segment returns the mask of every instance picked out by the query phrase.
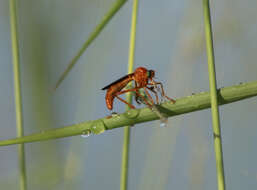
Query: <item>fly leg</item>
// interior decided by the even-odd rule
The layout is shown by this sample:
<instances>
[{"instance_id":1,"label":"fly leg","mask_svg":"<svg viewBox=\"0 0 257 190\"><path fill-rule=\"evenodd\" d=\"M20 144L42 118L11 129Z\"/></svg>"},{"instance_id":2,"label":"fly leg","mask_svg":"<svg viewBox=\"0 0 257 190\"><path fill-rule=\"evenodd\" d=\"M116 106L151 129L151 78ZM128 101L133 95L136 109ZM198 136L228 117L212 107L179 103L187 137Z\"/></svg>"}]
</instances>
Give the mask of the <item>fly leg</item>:
<instances>
[{"instance_id":1,"label":"fly leg","mask_svg":"<svg viewBox=\"0 0 257 190\"><path fill-rule=\"evenodd\" d=\"M131 109L135 109L135 106L134 106L123 99L121 98L117 95L115 95L115 97L124 103L128 105Z\"/></svg>"},{"instance_id":2,"label":"fly leg","mask_svg":"<svg viewBox=\"0 0 257 190\"><path fill-rule=\"evenodd\" d=\"M149 106L152 111L159 117L161 122L161 126L166 126L168 121L167 117L161 113L157 106L153 103L153 105L151 106ZM153 100L148 91L146 90L148 89L155 93L157 101L158 104L158 96L156 91L154 91L154 89L150 87L144 87L144 89L149 99L151 99L152 103L153 101Z\"/></svg>"},{"instance_id":3,"label":"fly leg","mask_svg":"<svg viewBox=\"0 0 257 190\"><path fill-rule=\"evenodd\" d=\"M152 80L152 83L148 83L151 85L160 85L161 89L161 95L169 100L174 103L177 102L175 100L169 97L165 94L163 86L161 82L156 82Z\"/></svg>"},{"instance_id":4,"label":"fly leg","mask_svg":"<svg viewBox=\"0 0 257 190\"><path fill-rule=\"evenodd\" d=\"M131 92L135 91L137 94L137 92L139 88L140 87L136 87L136 88L125 90L121 91L116 93L115 96L116 97L121 101L129 106L130 108L135 109L135 106L134 106L123 99L118 96L119 95L129 92Z\"/></svg>"},{"instance_id":5,"label":"fly leg","mask_svg":"<svg viewBox=\"0 0 257 190\"><path fill-rule=\"evenodd\" d=\"M140 102L138 94L139 92L140 91L136 90L135 94L134 98L135 96L135 101L139 104L141 104L141 102ZM135 80L135 88L137 88L137 82Z\"/></svg>"},{"instance_id":6,"label":"fly leg","mask_svg":"<svg viewBox=\"0 0 257 190\"><path fill-rule=\"evenodd\" d=\"M130 104L124 100L119 97L118 96L118 95L123 94L128 92L132 92L134 91L138 97L142 98L142 99L148 106L153 112L155 112L160 119L163 124L166 124L167 122L167 117L162 114L158 109L156 105L155 105L153 100L146 87L143 87L145 92L148 97L148 99L150 99L152 103L152 104L149 103L147 99L138 92L138 90L142 87L136 87L136 88L125 90L119 92L114 96L116 97L123 102L130 106L132 109L134 109L133 107L135 107L134 106Z\"/></svg>"},{"instance_id":7,"label":"fly leg","mask_svg":"<svg viewBox=\"0 0 257 190\"><path fill-rule=\"evenodd\" d=\"M144 90L148 98L152 103L153 105L154 103L154 102L151 96L147 90L146 86L145 88L144 86Z\"/></svg>"},{"instance_id":8,"label":"fly leg","mask_svg":"<svg viewBox=\"0 0 257 190\"><path fill-rule=\"evenodd\" d=\"M137 87L135 88L121 91L116 93L115 98L116 96L119 100L120 99L122 98L118 97L118 95L123 94L129 92L135 92L137 96L142 98L147 105L151 107L152 105L148 102L146 98L139 93L138 90L142 87ZM151 100L153 104L154 104L154 103L149 93L147 92L150 97L149 99ZM125 101L128 106L129 103L122 99L121 101L125 103Z\"/></svg>"},{"instance_id":9,"label":"fly leg","mask_svg":"<svg viewBox=\"0 0 257 190\"><path fill-rule=\"evenodd\" d=\"M131 109L135 109L135 106L134 106L118 96L119 95L129 92L135 92L137 96L136 97L141 95L138 93L138 89L139 89L141 88L137 87L136 88L125 90L118 92L115 94L115 97L124 103L128 105ZM136 100L137 102L137 97Z\"/></svg>"},{"instance_id":10,"label":"fly leg","mask_svg":"<svg viewBox=\"0 0 257 190\"><path fill-rule=\"evenodd\" d=\"M157 92L155 91L153 86L151 87L145 87L155 94L156 99L156 103L159 104L159 100Z\"/></svg>"},{"instance_id":11,"label":"fly leg","mask_svg":"<svg viewBox=\"0 0 257 190\"><path fill-rule=\"evenodd\" d=\"M136 96L136 99L138 99L138 97L142 98L143 101L144 101L144 103L146 103L149 107L152 107L154 105L154 102L153 102L152 98L150 98L151 102L152 102L152 106L144 96L140 94L137 90L136 93L137 96ZM147 93L149 94L148 92ZM151 96L150 97L151 97Z\"/></svg>"}]
</instances>

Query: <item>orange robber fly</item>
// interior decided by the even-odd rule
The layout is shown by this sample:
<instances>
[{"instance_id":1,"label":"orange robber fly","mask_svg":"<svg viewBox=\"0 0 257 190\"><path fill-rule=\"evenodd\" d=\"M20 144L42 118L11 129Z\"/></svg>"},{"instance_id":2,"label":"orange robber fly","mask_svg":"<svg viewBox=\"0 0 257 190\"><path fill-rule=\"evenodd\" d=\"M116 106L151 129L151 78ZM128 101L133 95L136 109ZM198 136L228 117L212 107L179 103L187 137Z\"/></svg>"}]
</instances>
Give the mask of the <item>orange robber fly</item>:
<instances>
[{"instance_id":1,"label":"orange robber fly","mask_svg":"<svg viewBox=\"0 0 257 190\"><path fill-rule=\"evenodd\" d=\"M155 75L155 71L153 70L147 70L146 68L142 67L138 67L134 72L123 77L110 84L103 88L101 89L103 90L107 90L106 96L105 97L107 109L112 110L113 108L113 104L114 98L118 99L129 106L130 108L135 109L135 107L134 106L118 96L120 95L129 92L135 92L136 94L135 98L137 103L141 103L137 100L140 98L150 107L155 104L154 103L153 99L149 93L148 90L149 90L155 94L156 99L156 103L159 104L159 100L158 95L155 89L159 90L158 89L157 85L160 85L161 89L161 95L169 100L175 104L175 100L166 96L161 82L157 82L153 80L153 79ZM130 89L124 90L123 90L130 81L135 81L135 87ZM147 99L142 95L139 93L139 89L144 89L144 91L149 99L151 101L152 105L148 103Z\"/></svg>"}]
</instances>

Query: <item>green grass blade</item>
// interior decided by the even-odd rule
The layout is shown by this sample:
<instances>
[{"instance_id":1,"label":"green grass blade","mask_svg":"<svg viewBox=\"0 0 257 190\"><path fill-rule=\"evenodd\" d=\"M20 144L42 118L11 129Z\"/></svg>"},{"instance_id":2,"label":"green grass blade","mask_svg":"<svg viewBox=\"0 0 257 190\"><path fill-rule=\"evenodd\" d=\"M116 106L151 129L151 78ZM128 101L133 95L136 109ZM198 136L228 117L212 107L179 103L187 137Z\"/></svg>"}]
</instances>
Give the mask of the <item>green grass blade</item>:
<instances>
[{"instance_id":1,"label":"green grass blade","mask_svg":"<svg viewBox=\"0 0 257 190\"><path fill-rule=\"evenodd\" d=\"M128 182L128 167L129 155L130 135L130 126L126 126L124 129L124 137L122 155L121 175L120 184L120 190L127 190ZM128 69L128 73L132 73L133 72L134 62L135 47L136 33L137 13L138 11L138 0L134 0L133 2L132 15L131 24L130 43L129 52ZM132 103L132 93L128 93L127 96L127 101L128 103ZM127 105L127 110L131 109L128 106Z\"/></svg>"},{"instance_id":2,"label":"green grass blade","mask_svg":"<svg viewBox=\"0 0 257 190\"><path fill-rule=\"evenodd\" d=\"M16 120L17 134L18 138L22 138L23 134L23 123L22 104L21 89L20 82L20 78L19 57L19 49L18 38L17 21L16 0L10 0L10 20L11 32L12 50L13 62L14 82L15 99L16 113ZM26 177L25 156L24 144L19 144L18 147L19 167L20 167L19 171L20 183L20 190L26 190L27 188Z\"/></svg>"},{"instance_id":3,"label":"green grass blade","mask_svg":"<svg viewBox=\"0 0 257 190\"><path fill-rule=\"evenodd\" d=\"M124 131L123 145L122 150L122 157L121 170L120 187L121 190L125 190L127 189L128 175L128 165L129 153L130 135L130 126L125 126Z\"/></svg>"},{"instance_id":4,"label":"green grass blade","mask_svg":"<svg viewBox=\"0 0 257 190\"><path fill-rule=\"evenodd\" d=\"M103 126L107 130L111 130L117 128L130 125L134 125L138 123L143 123L148 121L159 120L159 116L147 107L140 109L133 109L121 114L110 117L107 117L92 121L88 121L61 128L48 130L33 134L13 139L5 140L0 141L0 146L5 146L15 144L26 143L67 137L84 134L86 130L87 131L103 131ZM210 92L202 92L197 94L177 99L175 104L173 104L166 102L158 106L160 111L167 116L170 117L183 114L210 108L211 105L210 100ZM218 101L219 105L223 105L231 103L252 97L257 95L257 81L247 83L223 88L218 91Z\"/></svg>"},{"instance_id":5,"label":"green grass blade","mask_svg":"<svg viewBox=\"0 0 257 190\"><path fill-rule=\"evenodd\" d=\"M216 84L215 68L214 55L213 45L212 30L210 13L209 0L203 0L204 16L205 27L206 45L207 50L208 68L209 72L210 94L211 101L212 119L213 126L214 140L214 144L216 161L217 179L218 186L218 190L225 190L225 185L224 168L223 163L222 146L222 142L220 128L220 122L219 115L218 102Z\"/></svg>"},{"instance_id":6,"label":"green grass blade","mask_svg":"<svg viewBox=\"0 0 257 190\"><path fill-rule=\"evenodd\" d=\"M107 24L112 18L120 9L122 6L127 0L117 0L112 6L111 8L103 18L101 21L95 28L89 36L89 37L86 41L82 46L74 58L72 59L67 67L60 77L56 84L54 89L58 88L58 87L77 62L78 60L86 50L89 46L100 33Z\"/></svg>"}]
</instances>

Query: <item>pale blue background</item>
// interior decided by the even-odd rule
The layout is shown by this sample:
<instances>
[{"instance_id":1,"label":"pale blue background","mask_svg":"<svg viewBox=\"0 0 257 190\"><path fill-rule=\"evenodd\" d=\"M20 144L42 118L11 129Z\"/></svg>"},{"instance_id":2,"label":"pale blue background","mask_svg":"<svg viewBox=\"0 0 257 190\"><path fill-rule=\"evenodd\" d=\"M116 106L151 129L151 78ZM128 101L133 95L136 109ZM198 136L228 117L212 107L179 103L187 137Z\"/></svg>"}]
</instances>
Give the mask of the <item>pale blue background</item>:
<instances>
[{"instance_id":1,"label":"pale blue background","mask_svg":"<svg viewBox=\"0 0 257 190\"><path fill-rule=\"evenodd\" d=\"M105 92L99 89L127 73L127 66L132 0L129 0L115 16L100 35L93 43L55 93L50 91L69 62L115 0L47 0L41 1L23 0L18 3L20 49L21 57L22 91L24 110L24 122L25 134L31 133L103 117L110 113L105 106L104 100ZM217 190L211 118L210 109L170 118L168 128L160 128L158 121L137 125L131 132L131 149L129 167L129 190L181 189L186 190ZM204 36L202 1L139 0L139 9L136 42L135 67L142 66L156 70L157 79L164 83L168 95L175 98L209 90ZM28 144L26 146L26 158L28 181L28 189L45 190L71 189L75 190L86 189L94 190L101 189L111 190L119 189L123 129L120 128L87 138L74 137ZM257 69L256 58L257 40L256 1L219 0L211 2L218 88L250 81L257 80ZM225 170L227 189L239 190L244 189L255 189L257 185L256 145L257 141L257 97L220 107ZM12 67L8 0L0 0L0 122L0 139L14 138L16 134ZM18 179L17 150L15 146L0 147L0 184L3 189L18 189ZM114 108L116 112L123 112L125 106L115 101Z\"/></svg>"}]
</instances>

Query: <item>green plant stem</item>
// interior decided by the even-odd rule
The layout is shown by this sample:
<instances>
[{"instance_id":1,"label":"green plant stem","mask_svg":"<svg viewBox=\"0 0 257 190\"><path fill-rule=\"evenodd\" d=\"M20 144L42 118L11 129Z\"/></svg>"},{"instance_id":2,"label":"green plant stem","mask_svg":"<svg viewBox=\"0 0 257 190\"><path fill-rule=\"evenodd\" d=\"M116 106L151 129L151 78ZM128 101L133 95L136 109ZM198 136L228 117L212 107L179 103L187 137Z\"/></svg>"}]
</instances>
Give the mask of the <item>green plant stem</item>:
<instances>
[{"instance_id":1,"label":"green plant stem","mask_svg":"<svg viewBox=\"0 0 257 190\"><path fill-rule=\"evenodd\" d=\"M12 48L13 62L14 82L15 99L16 113L16 120L17 136L18 138L22 138L23 134L23 124L22 103L21 91L20 82L20 78L19 57L19 53L18 34L17 29L16 0L10 0L10 18L11 34ZM19 144L18 147L19 166L20 188L22 190L26 190L27 188L26 177L25 156L24 144Z\"/></svg>"},{"instance_id":2,"label":"green plant stem","mask_svg":"<svg viewBox=\"0 0 257 190\"><path fill-rule=\"evenodd\" d=\"M225 184L224 169L223 162L222 143L220 127L219 111L218 106L218 102L216 85L215 66L214 56L213 43L212 30L210 13L209 0L203 0L204 16L205 25L206 47L208 63L209 78L210 90L211 107L212 113L213 132L214 134L214 144L216 161L217 179L218 186L218 190L225 190Z\"/></svg>"},{"instance_id":3,"label":"green plant stem","mask_svg":"<svg viewBox=\"0 0 257 190\"><path fill-rule=\"evenodd\" d=\"M58 87L77 62L78 60L86 50L89 46L100 33L103 29L108 23L112 18L120 9L127 0L118 0L116 1L115 1L111 7L111 8L103 18L101 21L95 28L89 36L89 37L86 41L82 46L74 58L72 59L67 67L60 77L56 84L54 89L58 88Z\"/></svg>"},{"instance_id":4,"label":"green plant stem","mask_svg":"<svg viewBox=\"0 0 257 190\"><path fill-rule=\"evenodd\" d=\"M155 114L152 110L147 107L140 109L133 109L126 112L118 115L105 117L97 120L84 122L61 128L42 131L41 132L13 139L5 140L0 141L0 146L5 146L14 144L27 143L46 140L68 137L83 134L87 130L88 130L97 123L103 123L106 130L110 130L121 127L130 125L134 125L138 123L143 123L148 121L159 120L159 116ZM210 96L209 92L202 92L194 95L176 99L175 105L169 102L165 102L160 105L157 105L160 111L169 117L183 114L210 108ZM224 88L218 90L218 101L219 105L223 105L231 103L252 97L257 95L257 81L251 82Z\"/></svg>"},{"instance_id":5,"label":"green plant stem","mask_svg":"<svg viewBox=\"0 0 257 190\"><path fill-rule=\"evenodd\" d=\"M129 156L130 136L130 126L126 126L124 129L124 137L122 155L121 175L120 184L120 190L127 190L128 188L128 166ZM136 34L137 13L138 11L138 0L134 0L133 2L132 15L131 24L130 43L129 52L128 69L128 73L132 73L133 72L134 62ZM127 96L127 101L128 103L132 103L132 93L128 93ZM131 109L128 106L127 105L127 110Z\"/></svg>"}]
</instances>

